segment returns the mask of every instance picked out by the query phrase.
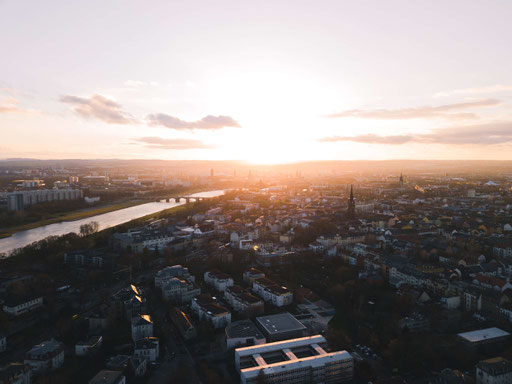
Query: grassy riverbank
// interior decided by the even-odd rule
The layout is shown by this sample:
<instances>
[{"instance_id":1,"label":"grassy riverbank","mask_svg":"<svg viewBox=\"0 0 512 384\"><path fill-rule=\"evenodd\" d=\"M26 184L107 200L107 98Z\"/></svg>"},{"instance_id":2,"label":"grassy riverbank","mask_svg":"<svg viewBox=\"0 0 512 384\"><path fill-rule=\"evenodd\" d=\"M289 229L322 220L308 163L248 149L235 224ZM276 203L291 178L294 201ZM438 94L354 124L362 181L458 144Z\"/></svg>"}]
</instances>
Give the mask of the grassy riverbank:
<instances>
[{"instance_id":1,"label":"grassy riverbank","mask_svg":"<svg viewBox=\"0 0 512 384\"><path fill-rule=\"evenodd\" d=\"M148 203L148 201L136 200L138 201L130 201L84 210L60 214L54 217L46 219L9 228L0 229L0 239L3 238L8 237L17 232L36 228L42 226L67 221L74 221L110 212L142 204Z\"/></svg>"}]
</instances>

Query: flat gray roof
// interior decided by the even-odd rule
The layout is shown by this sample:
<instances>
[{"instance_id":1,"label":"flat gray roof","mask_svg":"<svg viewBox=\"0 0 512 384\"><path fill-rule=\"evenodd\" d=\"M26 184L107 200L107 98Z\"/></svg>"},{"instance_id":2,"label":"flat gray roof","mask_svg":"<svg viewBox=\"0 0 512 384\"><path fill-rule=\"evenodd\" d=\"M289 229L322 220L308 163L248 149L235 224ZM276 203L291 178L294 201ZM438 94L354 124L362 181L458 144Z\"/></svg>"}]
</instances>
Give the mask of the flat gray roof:
<instances>
[{"instance_id":1,"label":"flat gray roof","mask_svg":"<svg viewBox=\"0 0 512 384\"><path fill-rule=\"evenodd\" d=\"M256 318L256 322L269 334L275 334L283 332L292 331L305 330L306 328L304 325L288 312L273 315L258 317Z\"/></svg>"},{"instance_id":2,"label":"flat gray roof","mask_svg":"<svg viewBox=\"0 0 512 384\"><path fill-rule=\"evenodd\" d=\"M511 335L507 332L495 327L491 327L493 328L489 328L478 330L462 333L457 334L464 339L470 342L477 342L481 341L508 336Z\"/></svg>"},{"instance_id":3,"label":"flat gray roof","mask_svg":"<svg viewBox=\"0 0 512 384\"><path fill-rule=\"evenodd\" d=\"M252 321L248 320L239 320L241 321L232 322L226 329L226 335L230 338L253 337L257 339L264 339L264 337L259 330Z\"/></svg>"}]
</instances>

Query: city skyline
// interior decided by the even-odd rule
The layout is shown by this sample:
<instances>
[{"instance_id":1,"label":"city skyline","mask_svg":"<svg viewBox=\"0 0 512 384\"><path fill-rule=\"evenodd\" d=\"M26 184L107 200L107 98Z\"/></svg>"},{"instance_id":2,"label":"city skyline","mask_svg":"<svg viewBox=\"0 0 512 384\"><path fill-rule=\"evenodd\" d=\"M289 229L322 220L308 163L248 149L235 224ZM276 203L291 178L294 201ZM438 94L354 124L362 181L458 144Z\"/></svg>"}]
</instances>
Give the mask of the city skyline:
<instances>
[{"instance_id":1,"label":"city skyline","mask_svg":"<svg viewBox=\"0 0 512 384\"><path fill-rule=\"evenodd\" d=\"M8 1L0 2L0 29L5 55L0 65L0 158L25 157L47 159L82 158L239 160L257 163L283 163L316 160L443 159L471 159L512 160L512 115L510 111L512 92L512 53L508 48L512 29L508 19L512 5L504 1L466 1L415 3L405 1L375 2L269 2L247 3L224 1L219 3L117 2L60 3L52 1L41 4Z\"/></svg>"}]
</instances>

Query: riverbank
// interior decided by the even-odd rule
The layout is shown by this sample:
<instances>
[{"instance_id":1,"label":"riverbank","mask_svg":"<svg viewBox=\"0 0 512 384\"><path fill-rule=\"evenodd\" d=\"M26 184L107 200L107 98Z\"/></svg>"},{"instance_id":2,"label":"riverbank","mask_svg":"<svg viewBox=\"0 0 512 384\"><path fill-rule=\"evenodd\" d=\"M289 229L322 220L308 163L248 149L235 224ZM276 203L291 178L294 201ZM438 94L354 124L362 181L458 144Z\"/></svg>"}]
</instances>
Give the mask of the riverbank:
<instances>
[{"instance_id":1,"label":"riverbank","mask_svg":"<svg viewBox=\"0 0 512 384\"><path fill-rule=\"evenodd\" d=\"M21 230L6 238L0 239L0 255L4 254L8 255L12 250L21 248L49 237L56 237L71 233L79 233L81 225L94 221L98 222L100 230L139 220L140 223L144 223L144 220L159 218L168 213L170 209L181 206L195 207L202 205L171 202L164 201L140 202L130 207L90 216L91 212L84 218L84 212L80 212L81 218L74 216L70 218L74 220L64 221L61 216L58 221L53 223L26 230ZM189 195L189 197L195 198L199 197L206 199L217 197L224 194L225 190L213 190Z\"/></svg>"},{"instance_id":2,"label":"riverbank","mask_svg":"<svg viewBox=\"0 0 512 384\"><path fill-rule=\"evenodd\" d=\"M0 229L0 239L9 237L18 232L37 228L46 225L58 223L64 221L74 221L91 217L98 215L147 203L147 201L141 200L134 200L105 206L101 206L96 208L67 213L51 218L21 225L10 228Z\"/></svg>"}]
</instances>

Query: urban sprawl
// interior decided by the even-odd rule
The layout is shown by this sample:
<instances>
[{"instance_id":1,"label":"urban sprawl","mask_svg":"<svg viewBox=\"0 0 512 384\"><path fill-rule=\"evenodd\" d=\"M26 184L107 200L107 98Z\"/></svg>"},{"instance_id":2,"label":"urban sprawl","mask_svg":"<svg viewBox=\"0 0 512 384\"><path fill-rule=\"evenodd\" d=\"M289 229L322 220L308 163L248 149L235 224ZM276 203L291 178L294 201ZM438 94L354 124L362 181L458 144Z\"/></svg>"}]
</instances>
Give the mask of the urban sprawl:
<instances>
[{"instance_id":1,"label":"urban sprawl","mask_svg":"<svg viewBox=\"0 0 512 384\"><path fill-rule=\"evenodd\" d=\"M2 164L0 171L0 233L7 239L32 223L124 204L118 208L158 201L182 201L181 205L105 229L94 218L77 233L50 237L3 254L0 263L0 383L75 383L106 384L143 383L345 383L402 384L512 383L512 173L428 170L337 172L295 170L291 172L248 169L215 171L209 167L179 172L156 167L116 169ZM222 196L201 199L189 197L195 192L224 189Z\"/></svg>"}]
</instances>

